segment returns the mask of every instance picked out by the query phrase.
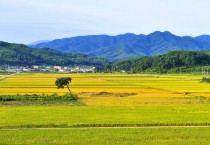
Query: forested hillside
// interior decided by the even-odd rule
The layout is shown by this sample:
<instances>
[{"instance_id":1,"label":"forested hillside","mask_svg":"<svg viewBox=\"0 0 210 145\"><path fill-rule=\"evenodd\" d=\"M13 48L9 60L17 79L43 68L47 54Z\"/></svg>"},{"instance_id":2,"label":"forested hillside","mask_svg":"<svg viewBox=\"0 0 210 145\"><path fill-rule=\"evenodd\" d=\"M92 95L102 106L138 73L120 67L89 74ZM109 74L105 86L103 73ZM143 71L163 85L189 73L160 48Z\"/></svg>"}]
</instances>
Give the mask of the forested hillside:
<instances>
[{"instance_id":1,"label":"forested hillside","mask_svg":"<svg viewBox=\"0 0 210 145\"><path fill-rule=\"evenodd\" d=\"M43 64L50 65L90 65L99 66L108 65L110 62L107 60L102 58L92 57L87 55L75 53L66 53L60 52L52 49L46 48L48 49L40 49L30 48L25 45L21 44L15 44L4 42L0 42L0 65L6 65L4 64L15 65L39 65Z\"/></svg>"},{"instance_id":2,"label":"forested hillside","mask_svg":"<svg viewBox=\"0 0 210 145\"><path fill-rule=\"evenodd\" d=\"M210 55L206 54L208 53L208 51L204 52L182 51L171 51L166 54L154 56L144 57L140 57L133 59L128 59L117 62L112 65L113 70L119 71L123 70L131 72L142 72L147 70L157 72L166 72L171 69L179 67L190 67L199 66L210 65Z\"/></svg>"}]
</instances>

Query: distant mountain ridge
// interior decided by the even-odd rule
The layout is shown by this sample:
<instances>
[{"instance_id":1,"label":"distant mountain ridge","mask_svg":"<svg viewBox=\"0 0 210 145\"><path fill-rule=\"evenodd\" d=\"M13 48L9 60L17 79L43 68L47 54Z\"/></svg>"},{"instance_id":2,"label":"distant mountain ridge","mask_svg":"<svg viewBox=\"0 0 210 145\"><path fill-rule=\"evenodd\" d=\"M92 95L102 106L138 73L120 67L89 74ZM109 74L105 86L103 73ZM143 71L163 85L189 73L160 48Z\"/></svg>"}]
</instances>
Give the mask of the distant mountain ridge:
<instances>
[{"instance_id":1,"label":"distant mountain ridge","mask_svg":"<svg viewBox=\"0 0 210 145\"><path fill-rule=\"evenodd\" d=\"M127 58L131 58L139 56L149 56L167 53L167 52L175 50L190 50L194 51L205 50L210 50L210 35L203 35L196 37L185 36L181 37L182 36L177 36L167 31L164 32L156 31L152 33L147 35L141 35L143 34L138 35L130 33L115 36L101 35L97 35L81 36L69 38L59 39L47 42L34 45L30 45L30 47L41 48L51 48L63 52L74 52L81 53L93 56L101 57L113 60L121 60Z\"/></svg>"},{"instance_id":2,"label":"distant mountain ridge","mask_svg":"<svg viewBox=\"0 0 210 145\"><path fill-rule=\"evenodd\" d=\"M29 44L27 45L36 45L42 43L46 43L50 41L48 40L39 40L41 41L37 41Z\"/></svg>"},{"instance_id":3,"label":"distant mountain ridge","mask_svg":"<svg viewBox=\"0 0 210 145\"><path fill-rule=\"evenodd\" d=\"M210 42L210 35L203 35L195 37L196 40L202 42Z\"/></svg>"}]
</instances>

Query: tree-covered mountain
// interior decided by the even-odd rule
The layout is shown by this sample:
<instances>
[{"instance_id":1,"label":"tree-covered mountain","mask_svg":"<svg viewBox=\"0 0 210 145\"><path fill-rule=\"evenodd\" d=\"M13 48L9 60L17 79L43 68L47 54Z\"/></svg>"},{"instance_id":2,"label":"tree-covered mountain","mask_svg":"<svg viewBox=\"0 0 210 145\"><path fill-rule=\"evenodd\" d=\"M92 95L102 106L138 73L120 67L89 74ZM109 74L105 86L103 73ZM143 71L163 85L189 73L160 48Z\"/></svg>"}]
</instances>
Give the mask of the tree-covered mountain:
<instances>
[{"instance_id":1,"label":"tree-covered mountain","mask_svg":"<svg viewBox=\"0 0 210 145\"><path fill-rule=\"evenodd\" d=\"M210 35L203 35L199 36L195 37L195 38L197 41L209 43L210 41Z\"/></svg>"},{"instance_id":2,"label":"tree-covered mountain","mask_svg":"<svg viewBox=\"0 0 210 145\"><path fill-rule=\"evenodd\" d=\"M40 65L44 64L49 65L88 65L100 66L107 65L110 63L108 59L94 57L82 54L74 53L65 53L61 52L51 49L48 48L44 49L40 49L30 48L25 45L21 44L17 44L4 42L0 41L0 65L8 64L11 65Z\"/></svg>"},{"instance_id":3,"label":"tree-covered mountain","mask_svg":"<svg viewBox=\"0 0 210 145\"><path fill-rule=\"evenodd\" d=\"M46 43L42 43L35 45L29 47L44 48L51 48L63 52L74 52L86 54L88 55L101 57L106 58L113 60L118 60L135 57L142 56L149 56L161 54L174 50L210 50L210 40L208 35L197 37L183 36L185 37L176 36L169 32L161 32L157 31L148 35L136 35L131 33L120 35L115 36L101 35L83 36L68 38L54 40Z\"/></svg>"},{"instance_id":4,"label":"tree-covered mountain","mask_svg":"<svg viewBox=\"0 0 210 145\"><path fill-rule=\"evenodd\" d=\"M199 66L210 65L210 58L209 51L200 52L192 51L172 51L165 54L153 56L147 56L130 59L122 60L117 62L112 65L112 70L117 71L123 71L121 70L137 73L146 71L161 72L166 72L171 69L182 67L192 67Z\"/></svg>"}]
</instances>

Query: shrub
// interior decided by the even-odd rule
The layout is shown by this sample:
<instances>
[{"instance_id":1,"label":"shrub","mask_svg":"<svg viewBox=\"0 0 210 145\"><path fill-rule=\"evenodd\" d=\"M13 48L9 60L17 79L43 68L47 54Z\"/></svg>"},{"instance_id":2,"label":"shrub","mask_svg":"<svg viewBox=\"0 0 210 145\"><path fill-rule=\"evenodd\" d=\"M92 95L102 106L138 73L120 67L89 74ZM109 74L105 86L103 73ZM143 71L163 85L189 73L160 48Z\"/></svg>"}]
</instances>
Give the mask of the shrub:
<instances>
[{"instance_id":1,"label":"shrub","mask_svg":"<svg viewBox=\"0 0 210 145\"><path fill-rule=\"evenodd\" d=\"M210 83L210 78L207 78L203 77L202 80L202 82Z\"/></svg>"},{"instance_id":2,"label":"shrub","mask_svg":"<svg viewBox=\"0 0 210 145\"><path fill-rule=\"evenodd\" d=\"M15 101L32 102L69 102L78 100L78 96L75 94L67 94L60 96L58 94L46 95L45 94L39 95L35 94L31 95L25 94L27 95L8 95L0 96L0 101L7 102L11 101Z\"/></svg>"}]
</instances>

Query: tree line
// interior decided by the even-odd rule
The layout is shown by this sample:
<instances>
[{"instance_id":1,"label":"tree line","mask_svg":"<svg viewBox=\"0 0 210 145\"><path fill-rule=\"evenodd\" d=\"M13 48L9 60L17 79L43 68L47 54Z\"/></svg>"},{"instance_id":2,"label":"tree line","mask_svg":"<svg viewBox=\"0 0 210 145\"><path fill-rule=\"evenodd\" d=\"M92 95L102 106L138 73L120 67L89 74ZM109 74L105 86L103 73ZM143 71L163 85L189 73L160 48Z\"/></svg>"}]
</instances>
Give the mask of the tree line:
<instances>
[{"instance_id":1,"label":"tree line","mask_svg":"<svg viewBox=\"0 0 210 145\"><path fill-rule=\"evenodd\" d=\"M201 51L172 51L165 54L155 56L139 57L132 59L128 59L119 61L114 63L110 66L105 66L107 67L103 69L110 68L107 70L111 71L115 71L118 72L123 70L129 72L134 73L138 73L146 71L157 72L164 73L171 69L185 67L192 67L199 66L210 65L210 55Z\"/></svg>"}]
</instances>

